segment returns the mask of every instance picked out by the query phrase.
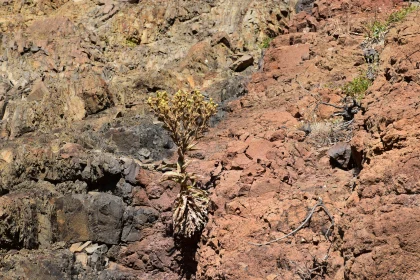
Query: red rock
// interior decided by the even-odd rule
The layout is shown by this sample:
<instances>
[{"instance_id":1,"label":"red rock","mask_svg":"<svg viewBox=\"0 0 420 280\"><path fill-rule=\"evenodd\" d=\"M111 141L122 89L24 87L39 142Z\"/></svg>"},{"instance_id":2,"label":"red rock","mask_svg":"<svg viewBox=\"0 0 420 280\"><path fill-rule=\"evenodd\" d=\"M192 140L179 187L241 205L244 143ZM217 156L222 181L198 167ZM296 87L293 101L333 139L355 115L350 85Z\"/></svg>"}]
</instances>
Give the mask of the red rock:
<instances>
[{"instance_id":1,"label":"red rock","mask_svg":"<svg viewBox=\"0 0 420 280\"><path fill-rule=\"evenodd\" d=\"M274 142L284 140L286 136L286 134L285 130L282 129L280 130L269 132L267 132L265 136L265 139L269 140L270 142Z\"/></svg>"},{"instance_id":2,"label":"red rock","mask_svg":"<svg viewBox=\"0 0 420 280\"><path fill-rule=\"evenodd\" d=\"M227 151L228 156L235 156L236 154L240 154L245 152L248 149L249 145L248 143L245 143L241 141L234 141L236 142L231 142L228 147L226 153Z\"/></svg>"},{"instance_id":3,"label":"red rock","mask_svg":"<svg viewBox=\"0 0 420 280\"><path fill-rule=\"evenodd\" d=\"M133 206L150 206L150 202L146 192L144 188L140 187L135 187L133 193Z\"/></svg>"},{"instance_id":4,"label":"red rock","mask_svg":"<svg viewBox=\"0 0 420 280\"><path fill-rule=\"evenodd\" d=\"M137 174L135 179L136 179L139 184L143 186L146 186L153 182L154 177L152 174L154 173L152 172L142 168L140 168Z\"/></svg>"},{"instance_id":5,"label":"red rock","mask_svg":"<svg viewBox=\"0 0 420 280\"><path fill-rule=\"evenodd\" d=\"M264 70L273 69L287 69L295 67L302 61L302 56L309 55L309 50L310 44L303 44L301 45L296 45L290 46L280 47L276 49L270 49L266 54L264 58L265 63L264 64ZM287 60L282 58L287 57Z\"/></svg>"},{"instance_id":6,"label":"red rock","mask_svg":"<svg viewBox=\"0 0 420 280\"><path fill-rule=\"evenodd\" d=\"M263 161L267 161L267 153L273 148L273 144L266 140L260 140L256 139L249 142L249 146L247 150L246 151L246 155L255 162Z\"/></svg>"},{"instance_id":7,"label":"red rock","mask_svg":"<svg viewBox=\"0 0 420 280\"><path fill-rule=\"evenodd\" d=\"M301 142L302 140L303 142L306 136L306 133L304 131L298 130L293 130L295 131L290 131L287 135L288 138Z\"/></svg>"}]
</instances>

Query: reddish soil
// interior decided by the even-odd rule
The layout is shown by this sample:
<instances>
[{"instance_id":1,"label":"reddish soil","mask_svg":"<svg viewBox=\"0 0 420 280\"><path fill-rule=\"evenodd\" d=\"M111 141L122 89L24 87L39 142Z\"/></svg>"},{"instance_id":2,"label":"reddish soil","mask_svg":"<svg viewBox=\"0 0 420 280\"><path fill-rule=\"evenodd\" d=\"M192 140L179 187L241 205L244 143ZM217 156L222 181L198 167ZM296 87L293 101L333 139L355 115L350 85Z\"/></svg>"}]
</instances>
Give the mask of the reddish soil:
<instances>
[{"instance_id":1,"label":"reddish soil","mask_svg":"<svg viewBox=\"0 0 420 280\"><path fill-rule=\"evenodd\" d=\"M229 116L216 126L200 144L206 159L193 161L197 172L214 179L215 186L212 190L214 212L206 228L197 255L198 279L420 279L419 268L420 250L419 169L420 165L418 145L420 88L420 49L420 18L415 11L403 21L392 25L383 46L377 50L380 56L377 78L362 101L363 109L356 115L353 128L352 150L362 159L362 171L333 168L327 155L328 145L317 145L299 129L299 122L312 118L321 121L337 109L322 105L315 112L316 96L320 96L323 101L337 104L343 96L338 88L367 69L360 45L364 39L363 28L372 17L384 18L395 8L396 1L368 1L357 3L346 1L319 1L314 9L315 19L303 13L297 15L290 28L293 32L275 38L266 52L262 70L254 75L248 86L249 94L241 99L229 103ZM324 235L331 223L327 215L320 208L315 212L309 224L289 238L266 246L254 246L250 242L265 242L285 235L300 225L320 197L334 218L335 226L329 242ZM326 263L321 264L327 253Z\"/></svg>"}]
</instances>

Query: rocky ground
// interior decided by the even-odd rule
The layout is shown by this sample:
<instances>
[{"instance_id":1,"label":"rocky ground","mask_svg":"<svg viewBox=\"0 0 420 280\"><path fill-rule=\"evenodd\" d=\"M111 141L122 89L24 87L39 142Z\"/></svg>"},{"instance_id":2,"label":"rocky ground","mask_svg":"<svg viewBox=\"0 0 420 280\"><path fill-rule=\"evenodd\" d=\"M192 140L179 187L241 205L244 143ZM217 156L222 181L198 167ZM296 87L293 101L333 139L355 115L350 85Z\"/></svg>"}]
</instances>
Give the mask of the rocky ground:
<instances>
[{"instance_id":1,"label":"rocky ground","mask_svg":"<svg viewBox=\"0 0 420 280\"><path fill-rule=\"evenodd\" d=\"M366 25L374 19L382 20L392 11L401 7L401 1L258 1L111 1L0 1L1 184L0 189L0 275L2 279L318 279L420 279L418 272L420 219L419 204L418 108L420 88L420 18L415 10L404 20L392 24L383 41L365 45ZM212 128L199 145L202 149L191 155L191 169L202 175L202 184L212 195L211 217L197 248L191 247L189 259L174 245L171 229L171 206L178 190L174 184L158 182L166 164L173 160L174 145L158 123L148 113L143 100L161 88L172 92L178 89L196 88L222 104ZM340 109L322 103L342 105L344 96L341 87L365 71L374 66L375 80L351 115L347 127L332 138L329 125L345 124L340 118L329 118ZM327 212L317 207L310 222L292 236L270 245L258 246L250 243L263 243L287 234L300 225L321 197ZM366 50L372 50L377 58L373 63L366 56ZM328 212L334 219L333 233L329 234L331 222Z\"/></svg>"}]
</instances>

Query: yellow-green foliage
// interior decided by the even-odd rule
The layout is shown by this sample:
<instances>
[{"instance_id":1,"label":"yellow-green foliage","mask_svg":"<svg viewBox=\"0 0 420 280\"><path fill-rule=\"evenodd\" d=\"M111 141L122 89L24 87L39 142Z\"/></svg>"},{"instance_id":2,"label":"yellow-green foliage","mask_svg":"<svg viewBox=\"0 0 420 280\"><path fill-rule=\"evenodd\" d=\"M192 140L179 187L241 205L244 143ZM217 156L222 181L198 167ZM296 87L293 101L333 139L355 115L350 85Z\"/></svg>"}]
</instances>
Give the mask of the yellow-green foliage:
<instances>
[{"instance_id":1,"label":"yellow-green foliage","mask_svg":"<svg viewBox=\"0 0 420 280\"><path fill-rule=\"evenodd\" d=\"M209 200L207 192L196 187L196 179L195 175L187 172L188 161L185 158L187 152L194 149L195 141L202 137L204 133L208 128L210 118L217 112L217 106L211 98L208 102L199 91L188 92L178 91L171 99L165 91L158 92L156 97L149 97L148 104L159 120L163 122L165 129L169 131L171 138L178 147L178 153L177 170L164 173L162 180L170 180L179 184L181 188L180 192L174 203L173 221L174 235L181 238L192 238L201 232L208 220L207 213L208 204Z\"/></svg>"},{"instance_id":2,"label":"yellow-green foliage","mask_svg":"<svg viewBox=\"0 0 420 280\"><path fill-rule=\"evenodd\" d=\"M189 92L179 91L170 99L167 92L158 92L156 97L151 97L148 99L148 103L152 110L158 118L158 120L163 122L166 129L170 132L170 135L175 144L185 153L193 142L201 137L203 132L207 130L209 119L217 112L217 104L214 103L212 99L205 101L203 95L198 91Z\"/></svg>"},{"instance_id":3,"label":"yellow-green foliage","mask_svg":"<svg viewBox=\"0 0 420 280\"><path fill-rule=\"evenodd\" d=\"M363 98L366 91L372 83L370 80L363 75L359 75L359 76L355 78L351 81L346 84L342 87L343 92L348 96L350 96L357 99L357 100L361 100Z\"/></svg>"},{"instance_id":4,"label":"yellow-green foliage","mask_svg":"<svg viewBox=\"0 0 420 280\"><path fill-rule=\"evenodd\" d=\"M388 23L387 22L383 22L376 20L367 25L367 37L371 38L375 38L378 39L383 33L387 31L388 27Z\"/></svg>"},{"instance_id":5,"label":"yellow-green foliage","mask_svg":"<svg viewBox=\"0 0 420 280\"><path fill-rule=\"evenodd\" d=\"M267 37L265 38L264 38L260 45L260 48L263 49L267 48L269 47L271 42L273 39L274 38Z\"/></svg>"},{"instance_id":6,"label":"yellow-green foliage","mask_svg":"<svg viewBox=\"0 0 420 280\"><path fill-rule=\"evenodd\" d=\"M403 8L390 14L386 20L384 21L375 20L367 25L367 37L372 38L379 39L382 35L384 33L388 30L389 25L392 23L399 22L405 19L408 14L419 9L418 8L417 6L411 5L411 6Z\"/></svg>"},{"instance_id":7,"label":"yellow-green foliage","mask_svg":"<svg viewBox=\"0 0 420 280\"><path fill-rule=\"evenodd\" d=\"M135 38L127 38L125 43L127 43L125 44L129 47L135 47L139 45L139 41Z\"/></svg>"},{"instance_id":8,"label":"yellow-green foliage","mask_svg":"<svg viewBox=\"0 0 420 280\"><path fill-rule=\"evenodd\" d=\"M410 13L417 10L418 8L417 6L413 5L411 5L411 6L403 8L401 10L391 13L387 20L387 22L388 24L401 21Z\"/></svg>"}]
</instances>

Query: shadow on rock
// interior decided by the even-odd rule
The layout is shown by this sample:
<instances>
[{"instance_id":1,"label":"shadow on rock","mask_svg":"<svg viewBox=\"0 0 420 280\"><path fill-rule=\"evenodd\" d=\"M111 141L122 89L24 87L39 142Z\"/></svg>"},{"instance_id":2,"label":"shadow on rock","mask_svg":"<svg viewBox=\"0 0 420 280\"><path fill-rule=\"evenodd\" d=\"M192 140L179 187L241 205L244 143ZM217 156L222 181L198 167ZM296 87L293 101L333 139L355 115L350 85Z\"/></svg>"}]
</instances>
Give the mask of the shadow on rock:
<instances>
[{"instance_id":1,"label":"shadow on rock","mask_svg":"<svg viewBox=\"0 0 420 280\"><path fill-rule=\"evenodd\" d=\"M196 255L201 234L189 239L176 239L176 248L180 251L180 255L177 260L177 262L180 268L180 273L181 279L196 279L195 276L197 271L197 267L198 263L195 257Z\"/></svg>"}]
</instances>

